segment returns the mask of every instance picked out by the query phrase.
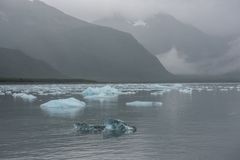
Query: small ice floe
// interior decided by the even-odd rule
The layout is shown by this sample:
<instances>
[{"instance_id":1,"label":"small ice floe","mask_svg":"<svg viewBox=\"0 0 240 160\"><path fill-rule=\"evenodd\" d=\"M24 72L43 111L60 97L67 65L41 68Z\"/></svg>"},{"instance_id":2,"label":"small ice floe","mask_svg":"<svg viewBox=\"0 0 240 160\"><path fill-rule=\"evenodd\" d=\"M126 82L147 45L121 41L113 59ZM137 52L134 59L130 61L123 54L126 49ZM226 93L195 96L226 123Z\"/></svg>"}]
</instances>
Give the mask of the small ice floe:
<instances>
[{"instance_id":1,"label":"small ice floe","mask_svg":"<svg viewBox=\"0 0 240 160\"><path fill-rule=\"evenodd\" d=\"M190 88L183 88L185 89L180 89L179 92L182 93L188 94L192 94L192 89Z\"/></svg>"},{"instance_id":2,"label":"small ice floe","mask_svg":"<svg viewBox=\"0 0 240 160\"><path fill-rule=\"evenodd\" d=\"M121 92L121 95L133 95L137 93L135 92L130 91L128 92Z\"/></svg>"},{"instance_id":3,"label":"small ice floe","mask_svg":"<svg viewBox=\"0 0 240 160\"><path fill-rule=\"evenodd\" d=\"M0 91L0 96L4 96L6 94Z\"/></svg>"},{"instance_id":4,"label":"small ice floe","mask_svg":"<svg viewBox=\"0 0 240 160\"><path fill-rule=\"evenodd\" d=\"M89 87L82 92L83 97L86 99L99 99L112 98L116 97L120 94L122 93L119 90L108 85L107 86L101 87Z\"/></svg>"},{"instance_id":5,"label":"small ice floe","mask_svg":"<svg viewBox=\"0 0 240 160\"><path fill-rule=\"evenodd\" d=\"M136 132L137 130L138 129L134 126L131 126L124 122L124 121L116 119L109 119L105 121L104 124L105 127L103 131L103 138L119 137L120 136L127 134L132 134Z\"/></svg>"},{"instance_id":6,"label":"small ice floe","mask_svg":"<svg viewBox=\"0 0 240 160\"><path fill-rule=\"evenodd\" d=\"M178 90L182 88L183 88L183 84L174 84L172 85L156 85L155 88L160 91L158 91L151 93L151 95L158 96L158 95L162 95L166 93L170 92L174 90Z\"/></svg>"},{"instance_id":7,"label":"small ice floe","mask_svg":"<svg viewBox=\"0 0 240 160\"><path fill-rule=\"evenodd\" d=\"M158 107L162 106L162 102L158 102L146 101L135 101L131 102L128 102L127 101L126 106L135 107Z\"/></svg>"},{"instance_id":8,"label":"small ice floe","mask_svg":"<svg viewBox=\"0 0 240 160\"><path fill-rule=\"evenodd\" d=\"M5 94L8 95L12 95L12 91L6 91Z\"/></svg>"},{"instance_id":9,"label":"small ice floe","mask_svg":"<svg viewBox=\"0 0 240 160\"><path fill-rule=\"evenodd\" d=\"M124 121L117 119L107 119L104 123L103 125L96 125L84 123L76 123L74 124L74 128L78 134L102 134L103 136L103 138L108 138L117 137L128 134L132 134L136 132L137 130L138 129L134 126L131 126L124 122Z\"/></svg>"},{"instance_id":10,"label":"small ice floe","mask_svg":"<svg viewBox=\"0 0 240 160\"><path fill-rule=\"evenodd\" d=\"M70 98L66 99L62 99L52 100L41 105L40 106L41 109L51 116L58 117L75 117L79 112L84 110L86 106L86 103L74 98Z\"/></svg>"},{"instance_id":11,"label":"small ice floe","mask_svg":"<svg viewBox=\"0 0 240 160\"><path fill-rule=\"evenodd\" d=\"M225 92L229 91L228 90L227 88L221 88L220 91Z\"/></svg>"},{"instance_id":12,"label":"small ice floe","mask_svg":"<svg viewBox=\"0 0 240 160\"><path fill-rule=\"evenodd\" d=\"M158 95L162 95L166 93L171 91L171 89L167 89L163 90L151 93L151 95L158 96Z\"/></svg>"},{"instance_id":13,"label":"small ice floe","mask_svg":"<svg viewBox=\"0 0 240 160\"><path fill-rule=\"evenodd\" d=\"M204 89L200 87L193 89L197 91L200 92L204 90Z\"/></svg>"},{"instance_id":14,"label":"small ice floe","mask_svg":"<svg viewBox=\"0 0 240 160\"><path fill-rule=\"evenodd\" d=\"M16 99L21 99L25 102L32 102L36 100L38 98L35 96L30 94L22 93L15 93L11 95Z\"/></svg>"},{"instance_id":15,"label":"small ice floe","mask_svg":"<svg viewBox=\"0 0 240 160\"><path fill-rule=\"evenodd\" d=\"M205 91L211 92L215 90L213 88L205 87L205 89L204 87Z\"/></svg>"}]
</instances>

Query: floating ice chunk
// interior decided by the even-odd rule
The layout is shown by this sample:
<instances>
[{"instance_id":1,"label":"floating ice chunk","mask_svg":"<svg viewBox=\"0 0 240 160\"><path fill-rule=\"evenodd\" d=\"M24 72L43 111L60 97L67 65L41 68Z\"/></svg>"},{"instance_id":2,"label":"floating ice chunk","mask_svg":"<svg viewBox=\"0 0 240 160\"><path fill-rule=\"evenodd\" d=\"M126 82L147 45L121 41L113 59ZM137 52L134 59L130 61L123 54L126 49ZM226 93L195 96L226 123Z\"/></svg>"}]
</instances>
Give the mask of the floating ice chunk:
<instances>
[{"instance_id":1,"label":"floating ice chunk","mask_svg":"<svg viewBox=\"0 0 240 160\"><path fill-rule=\"evenodd\" d=\"M200 88L198 88L193 89L199 92L203 91L203 88L199 87Z\"/></svg>"},{"instance_id":2,"label":"floating ice chunk","mask_svg":"<svg viewBox=\"0 0 240 160\"><path fill-rule=\"evenodd\" d=\"M96 99L109 98L113 98L117 96L122 93L117 89L112 87L108 85L107 86L101 87L89 87L82 92L82 96L83 95L85 99Z\"/></svg>"},{"instance_id":3,"label":"floating ice chunk","mask_svg":"<svg viewBox=\"0 0 240 160\"><path fill-rule=\"evenodd\" d=\"M6 94L0 91L0 96L4 96Z\"/></svg>"},{"instance_id":4,"label":"floating ice chunk","mask_svg":"<svg viewBox=\"0 0 240 160\"><path fill-rule=\"evenodd\" d=\"M86 103L81 101L74 98L69 98L67 99L62 99L52 100L41 105L40 106L41 109L46 112L51 116L62 117L74 117L78 114L77 113L85 109L86 105Z\"/></svg>"},{"instance_id":5,"label":"floating ice chunk","mask_svg":"<svg viewBox=\"0 0 240 160\"><path fill-rule=\"evenodd\" d=\"M12 96L16 99L21 99L26 102L32 102L36 100L38 98L35 96L30 94L22 93L14 93Z\"/></svg>"},{"instance_id":6,"label":"floating ice chunk","mask_svg":"<svg viewBox=\"0 0 240 160\"><path fill-rule=\"evenodd\" d=\"M179 88L183 87L183 84L182 84L176 83L178 84L174 84L173 87L174 88Z\"/></svg>"},{"instance_id":7,"label":"floating ice chunk","mask_svg":"<svg viewBox=\"0 0 240 160\"><path fill-rule=\"evenodd\" d=\"M126 103L126 106L137 107L157 107L162 106L162 102L158 102L144 101L132 101L134 102L130 102Z\"/></svg>"},{"instance_id":8,"label":"floating ice chunk","mask_svg":"<svg viewBox=\"0 0 240 160\"><path fill-rule=\"evenodd\" d=\"M232 90L236 87L232 86L227 87L231 90Z\"/></svg>"},{"instance_id":9,"label":"floating ice chunk","mask_svg":"<svg viewBox=\"0 0 240 160\"><path fill-rule=\"evenodd\" d=\"M220 91L227 92L229 90L226 88L221 88Z\"/></svg>"},{"instance_id":10,"label":"floating ice chunk","mask_svg":"<svg viewBox=\"0 0 240 160\"><path fill-rule=\"evenodd\" d=\"M127 134L132 134L136 132L137 130L138 129L134 126L131 126L124 122L124 121L116 119L109 119L104 122L104 127L105 125L103 132L102 131L103 135L103 138L105 138L117 137Z\"/></svg>"},{"instance_id":11,"label":"floating ice chunk","mask_svg":"<svg viewBox=\"0 0 240 160\"><path fill-rule=\"evenodd\" d=\"M158 95L163 95L163 94L171 91L171 89L166 89L164 90L163 90L156 92L151 93L151 95L157 96Z\"/></svg>"},{"instance_id":12,"label":"floating ice chunk","mask_svg":"<svg viewBox=\"0 0 240 160\"><path fill-rule=\"evenodd\" d=\"M131 95L136 94L136 92L132 92L130 91L128 92L121 92L121 95Z\"/></svg>"},{"instance_id":13,"label":"floating ice chunk","mask_svg":"<svg viewBox=\"0 0 240 160\"><path fill-rule=\"evenodd\" d=\"M12 95L12 91L6 91L5 94L8 95Z\"/></svg>"},{"instance_id":14,"label":"floating ice chunk","mask_svg":"<svg viewBox=\"0 0 240 160\"><path fill-rule=\"evenodd\" d=\"M179 92L182 93L188 94L192 94L192 89L190 88L186 88L184 89L180 89Z\"/></svg>"}]
</instances>

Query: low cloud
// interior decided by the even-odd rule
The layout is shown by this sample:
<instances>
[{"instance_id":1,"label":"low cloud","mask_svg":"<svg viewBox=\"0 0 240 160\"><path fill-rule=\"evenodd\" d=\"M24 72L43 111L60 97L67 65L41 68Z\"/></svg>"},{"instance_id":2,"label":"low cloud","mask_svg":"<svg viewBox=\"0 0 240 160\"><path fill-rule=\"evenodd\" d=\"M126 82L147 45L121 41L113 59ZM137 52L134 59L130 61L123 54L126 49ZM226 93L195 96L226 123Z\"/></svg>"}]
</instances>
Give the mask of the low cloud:
<instances>
[{"instance_id":1,"label":"low cloud","mask_svg":"<svg viewBox=\"0 0 240 160\"><path fill-rule=\"evenodd\" d=\"M114 14L120 14L125 16L129 18L143 18L160 12L164 12L172 15L184 22L191 24L209 33L221 35L231 35L240 34L240 23L239 19L240 11L240 1L238 0L196 0L133 0L124 1L122 0L57 0L41 0L62 10L67 13L79 18L89 21L91 21L113 15Z\"/></svg>"},{"instance_id":2,"label":"low cloud","mask_svg":"<svg viewBox=\"0 0 240 160\"><path fill-rule=\"evenodd\" d=\"M168 71L174 74L199 74L196 67L193 63L188 63L185 58L185 57L178 53L178 51L174 48L172 48L169 52L162 54L157 55L157 56L161 63L165 66Z\"/></svg>"},{"instance_id":3,"label":"low cloud","mask_svg":"<svg viewBox=\"0 0 240 160\"><path fill-rule=\"evenodd\" d=\"M161 63L165 66L167 70L175 74L203 74L216 75L234 72L239 72L240 70L240 36L239 38L229 43L230 47L230 48L227 53L219 55L219 56L211 58L207 57L197 60L196 58L194 62L192 62L187 60L189 57L188 58L186 54L179 53L175 48L173 48L168 52L157 56Z\"/></svg>"}]
</instances>

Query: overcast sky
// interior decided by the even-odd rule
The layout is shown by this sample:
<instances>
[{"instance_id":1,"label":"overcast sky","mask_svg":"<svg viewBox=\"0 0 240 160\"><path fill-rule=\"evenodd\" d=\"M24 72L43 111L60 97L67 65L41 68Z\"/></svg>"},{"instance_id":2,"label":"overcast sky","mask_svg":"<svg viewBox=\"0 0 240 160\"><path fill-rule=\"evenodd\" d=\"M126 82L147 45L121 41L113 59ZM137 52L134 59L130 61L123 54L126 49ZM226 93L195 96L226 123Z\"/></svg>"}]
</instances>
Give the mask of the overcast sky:
<instances>
[{"instance_id":1,"label":"overcast sky","mask_svg":"<svg viewBox=\"0 0 240 160\"><path fill-rule=\"evenodd\" d=\"M240 34L240 0L41 0L69 14L87 21L91 21L108 16L115 14L121 14L127 17L132 18L143 18L154 14L159 12L163 12L168 13L174 16L180 20L190 24L194 25L202 30L214 34L223 35Z\"/></svg>"}]
</instances>

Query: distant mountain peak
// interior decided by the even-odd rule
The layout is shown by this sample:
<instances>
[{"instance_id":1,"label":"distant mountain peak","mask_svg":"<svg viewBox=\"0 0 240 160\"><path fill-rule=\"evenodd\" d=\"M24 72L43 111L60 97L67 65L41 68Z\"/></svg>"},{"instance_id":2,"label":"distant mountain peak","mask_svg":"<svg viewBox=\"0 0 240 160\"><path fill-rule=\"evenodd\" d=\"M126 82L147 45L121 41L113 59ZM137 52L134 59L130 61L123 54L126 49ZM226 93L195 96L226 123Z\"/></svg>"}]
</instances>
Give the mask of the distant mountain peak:
<instances>
[{"instance_id":1,"label":"distant mountain peak","mask_svg":"<svg viewBox=\"0 0 240 160\"><path fill-rule=\"evenodd\" d=\"M157 82L173 77L162 65L157 58L150 53L135 39L130 34L107 27L100 26L83 21L68 15L59 10L40 1L31 2L27 0L0 0L0 12L6 13L9 17L9 22L7 23L1 21L0 34L0 46L11 48L17 48L21 50L29 56L40 60L50 64L60 72L69 77L75 78L88 79L99 81L116 82Z\"/></svg>"},{"instance_id":2,"label":"distant mountain peak","mask_svg":"<svg viewBox=\"0 0 240 160\"><path fill-rule=\"evenodd\" d=\"M126 23L127 20L123 21L117 21L117 19L99 20L96 23L100 25L111 27L125 32L131 33L145 48L149 50L152 54L157 55L165 54L170 52L174 46L180 57L185 57L186 64L194 64L198 70L196 72L202 73L211 68L212 66L211 59L213 62L215 58L223 55L228 52L229 48L228 40L224 38L211 35L208 34L189 24L187 24L178 20L173 16L163 13L159 13L144 19L144 21L134 21L131 23L132 25ZM169 63L169 66L172 66L172 61L170 60L165 64Z\"/></svg>"}]
</instances>

